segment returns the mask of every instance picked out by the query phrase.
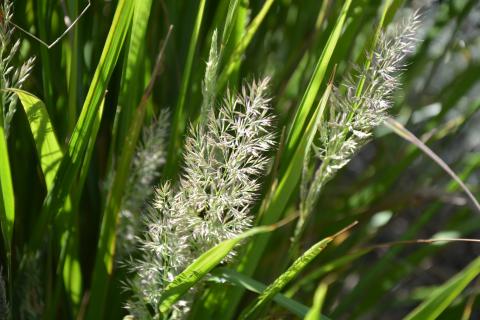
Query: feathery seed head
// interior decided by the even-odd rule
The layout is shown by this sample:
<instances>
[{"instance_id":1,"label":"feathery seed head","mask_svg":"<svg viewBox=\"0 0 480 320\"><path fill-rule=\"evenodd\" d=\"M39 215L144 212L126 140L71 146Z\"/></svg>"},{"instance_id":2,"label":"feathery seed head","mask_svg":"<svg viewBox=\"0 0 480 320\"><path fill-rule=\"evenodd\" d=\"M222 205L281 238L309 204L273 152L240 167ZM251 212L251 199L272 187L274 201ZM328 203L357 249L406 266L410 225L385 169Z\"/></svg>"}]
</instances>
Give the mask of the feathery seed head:
<instances>
[{"instance_id":1,"label":"feathery seed head","mask_svg":"<svg viewBox=\"0 0 480 320\"><path fill-rule=\"evenodd\" d=\"M414 13L380 36L376 45L371 63L366 65L362 68L355 67L356 76L348 78L341 88L334 88L330 101L330 107L327 118L318 127L319 138L316 146L312 149L315 156L320 162L316 170L312 170L309 164L305 165L302 184L302 192L301 215L295 237L298 238L305 220L313 209L322 187L343 167L350 161L353 156L371 137L373 129L384 121L391 106L391 95L399 86L399 76L404 66L403 62L406 56L413 52L417 41L415 37L419 24L419 15Z\"/></svg>"},{"instance_id":2,"label":"feathery seed head","mask_svg":"<svg viewBox=\"0 0 480 320\"><path fill-rule=\"evenodd\" d=\"M0 22L0 70L1 74L0 79L0 89L5 89L12 88L21 89L32 70L34 64L35 58L30 58L19 68L12 66L12 60L18 52L20 44L20 40L17 40L12 46L11 44L13 29L10 22L13 16L13 3L8 0L4 0L1 9L3 13L3 18ZM16 109L17 102L18 100L17 95L10 91L3 91L1 96L2 100L2 108L5 133L8 138L9 133L10 124Z\"/></svg>"},{"instance_id":3,"label":"feathery seed head","mask_svg":"<svg viewBox=\"0 0 480 320\"><path fill-rule=\"evenodd\" d=\"M252 218L248 213L260 187L257 178L265 172L269 159L264 155L273 146L274 136L271 132L272 119L269 112L267 92L268 78L243 88L241 94L236 95L228 94L217 112L211 107L202 122L190 128L185 144L183 173L177 185L166 183L157 189L156 196L146 220L146 233L140 244L141 258L133 263L133 271L138 275L131 287L135 294L133 300L127 307L132 314L141 314L142 307L137 311L138 304L149 303L156 310L163 290L180 272L202 253L224 240L235 237L251 226ZM189 310L191 298L188 297L176 304L170 318L183 318Z\"/></svg>"}]
</instances>

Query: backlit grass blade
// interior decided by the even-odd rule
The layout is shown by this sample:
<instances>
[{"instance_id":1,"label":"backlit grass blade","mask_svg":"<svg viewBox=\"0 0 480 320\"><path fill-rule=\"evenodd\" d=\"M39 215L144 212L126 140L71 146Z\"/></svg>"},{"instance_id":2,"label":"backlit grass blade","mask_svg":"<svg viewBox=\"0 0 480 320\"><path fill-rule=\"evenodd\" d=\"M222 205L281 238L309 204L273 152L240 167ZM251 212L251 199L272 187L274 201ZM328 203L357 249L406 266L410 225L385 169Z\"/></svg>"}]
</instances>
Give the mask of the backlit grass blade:
<instances>
[{"instance_id":1,"label":"backlit grass blade","mask_svg":"<svg viewBox=\"0 0 480 320\"><path fill-rule=\"evenodd\" d=\"M318 320L324 318L321 314L322 307L324 303L326 294L327 292L327 285L323 283L321 283L316 290L315 293L313 300L313 304L307 315L305 316L304 320Z\"/></svg>"},{"instance_id":2,"label":"backlit grass blade","mask_svg":"<svg viewBox=\"0 0 480 320\"><path fill-rule=\"evenodd\" d=\"M228 254L232 250L243 240L252 236L263 233L270 232L276 229L279 226L273 225L275 226L265 226L253 228L234 238L226 240L205 252L176 277L166 288L159 307L159 312L165 315L176 301L192 287L198 282L209 272L221 262Z\"/></svg>"},{"instance_id":3,"label":"backlit grass blade","mask_svg":"<svg viewBox=\"0 0 480 320\"><path fill-rule=\"evenodd\" d=\"M63 205L66 198L71 189L81 165L85 151L90 140L93 126L98 115L98 111L109 81L114 69L127 32L132 18L134 2L126 0L120 0L117 6L117 9L102 54L87 95L82 111L55 179L53 189L48 194L30 240L29 248L32 250L37 247L40 243L48 224Z\"/></svg>"},{"instance_id":4,"label":"backlit grass blade","mask_svg":"<svg viewBox=\"0 0 480 320\"><path fill-rule=\"evenodd\" d=\"M4 129L3 110L1 99L0 100L0 125L0 186L1 190L0 197L1 201L0 206L1 211L0 216L1 229L4 243L7 261L9 277L10 277L11 249L11 245L15 215L15 201L13 187L9 157L8 146Z\"/></svg>"},{"instance_id":5,"label":"backlit grass blade","mask_svg":"<svg viewBox=\"0 0 480 320\"><path fill-rule=\"evenodd\" d=\"M224 279L232 283L242 287L252 292L259 294L264 291L267 287L266 285L258 281L236 271L232 269L224 268L218 268L212 272L213 275L222 277ZM308 311L308 307L300 303L281 294L277 294L272 298L277 304L283 307L299 317L305 317Z\"/></svg>"},{"instance_id":6,"label":"backlit grass blade","mask_svg":"<svg viewBox=\"0 0 480 320\"><path fill-rule=\"evenodd\" d=\"M200 0L195 25L190 40L188 52L183 72L181 85L177 104L174 112L171 133L170 143L167 156L167 162L164 170L166 178L172 178L178 167L179 163L178 163L181 152L181 145L187 121L187 115L185 109L185 103L189 88L193 61L197 47L200 29L202 24L206 0Z\"/></svg>"},{"instance_id":7,"label":"backlit grass blade","mask_svg":"<svg viewBox=\"0 0 480 320\"><path fill-rule=\"evenodd\" d=\"M346 255L322 265L300 279L294 284L293 284L285 294L288 298L292 296L301 289L300 288L313 282L318 281L318 279L331 272L333 272L347 265L352 264L355 260L360 258L369 253L373 249L367 248L368 249L363 249L349 253Z\"/></svg>"},{"instance_id":8,"label":"backlit grass blade","mask_svg":"<svg viewBox=\"0 0 480 320\"><path fill-rule=\"evenodd\" d=\"M155 81L161 68L161 64L163 56L172 28L170 27L167 37L158 55L156 63L152 77L137 108L129 128L119 160L114 172L113 181L107 196L106 204L101 224L100 235L93 273L91 292L91 300L87 313L87 319L93 319L103 316L104 305L109 285L109 280L112 274L115 251L117 222L122 203L122 199L129 175L129 171L144 121L148 100L151 96Z\"/></svg>"},{"instance_id":9,"label":"backlit grass blade","mask_svg":"<svg viewBox=\"0 0 480 320\"><path fill-rule=\"evenodd\" d=\"M264 290L260 296L255 300L251 306L246 309L240 316L239 319L258 319L266 305L271 301L273 297L277 294L290 282L317 256L334 238L330 237L324 239L317 243L309 249L300 257L281 275L270 285Z\"/></svg>"},{"instance_id":10,"label":"backlit grass blade","mask_svg":"<svg viewBox=\"0 0 480 320\"><path fill-rule=\"evenodd\" d=\"M218 87L220 91L225 87L232 74L238 69L240 65L242 60L242 56L253 38L259 27L265 18L275 0L266 0L262 7L260 11L257 15L249 25L244 35L240 41L236 46L229 59L225 66L224 71L220 74ZM224 37L228 38L231 32L229 28L222 38ZM229 15L226 19L231 19Z\"/></svg>"},{"instance_id":11,"label":"backlit grass blade","mask_svg":"<svg viewBox=\"0 0 480 320\"><path fill-rule=\"evenodd\" d=\"M33 95L25 91L13 90L18 96L20 101L24 108L35 143L39 160L45 179L47 191L52 189L54 180L63 157L63 153L57 139L46 108L43 102ZM64 270L64 285L66 290L69 294L71 302L75 305L80 304L81 286L81 275L78 258L75 253L78 249L78 242L72 242L69 246L66 267ZM67 212L72 211L70 199L68 196L62 211ZM61 237L62 246L66 245L66 239L64 234ZM61 252L65 252L64 247Z\"/></svg>"},{"instance_id":12,"label":"backlit grass blade","mask_svg":"<svg viewBox=\"0 0 480 320\"><path fill-rule=\"evenodd\" d=\"M314 112L314 103L321 86L324 82L325 74L329 65L333 52L339 40L352 0L346 0L336 23L335 27L330 35L322 53L318 60L313 74L296 112L293 121L289 130L285 151L283 155L285 159L290 160L304 133L308 122Z\"/></svg>"},{"instance_id":13,"label":"backlit grass blade","mask_svg":"<svg viewBox=\"0 0 480 320\"><path fill-rule=\"evenodd\" d=\"M62 255L59 262L60 266L57 270L63 270L63 276L65 288L69 295L72 305L73 314L77 314L81 302L83 286L82 275L79 257L79 237L78 228L79 222L77 213L79 209L80 200L90 164L96 140L96 136L100 127L101 121L103 117L103 113L105 101L104 97L98 111L98 115L93 126L92 136L90 140L85 154L84 161L80 170L78 181L72 194L76 195L73 200L72 211L75 215L70 217L69 224L62 236L62 252L65 252L65 260Z\"/></svg>"},{"instance_id":14,"label":"backlit grass blade","mask_svg":"<svg viewBox=\"0 0 480 320\"><path fill-rule=\"evenodd\" d=\"M21 90L12 89L18 96L27 116L35 143L37 153L45 180L47 190L51 190L54 180L63 157L63 153L59 144L49 116L46 107L42 101L32 94Z\"/></svg>"},{"instance_id":15,"label":"backlit grass blade","mask_svg":"<svg viewBox=\"0 0 480 320\"><path fill-rule=\"evenodd\" d=\"M449 175L456 181L466 194L474 205L478 212L480 212L480 205L475 197L469 189L450 167L436 154L425 144L412 133L407 129L400 123L392 118L388 118L386 121L386 125L399 136L413 144L434 161Z\"/></svg>"},{"instance_id":16,"label":"backlit grass blade","mask_svg":"<svg viewBox=\"0 0 480 320\"><path fill-rule=\"evenodd\" d=\"M454 300L465 288L472 280L480 274L480 258L477 258L472 262L463 270L457 274L447 282L434 291L430 297L405 317L405 320L432 320L437 318Z\"/></svg>"},{"instance_id":17,"label":"backlit grass blade","mask_svg":"<svg viewBox=\"0 0 480 320\"><path fill-rule=\"evenodd\" d=\"M224 28L222 33L221 42L224 46L228 41L229 39L234 27L234 23L233 23L237 14L237 10L239 5L239 0L230 0L229 3L227 13L224 24Z\"/></svg>"},{"instance_id":18,"label":"backlit grass blade","mask_svg":"<svg viewBox=\"0 0 480 320\"><path fill-rule=\"evenodd\" d=\"M127 53L123 70L118 101L120 108L120 112L116 115L119 117L118 130L113 132L112 136L114 140L111 145L116 151L111 157L120 154L118 150L122 145L128 133L129 126L134 116L135 108L143 93L144 87L144 74L142 66L145 59L145 47L148 24L152 5L152 0L145 0L136 2L128 44Z\"/></svg>"}]
</instances>

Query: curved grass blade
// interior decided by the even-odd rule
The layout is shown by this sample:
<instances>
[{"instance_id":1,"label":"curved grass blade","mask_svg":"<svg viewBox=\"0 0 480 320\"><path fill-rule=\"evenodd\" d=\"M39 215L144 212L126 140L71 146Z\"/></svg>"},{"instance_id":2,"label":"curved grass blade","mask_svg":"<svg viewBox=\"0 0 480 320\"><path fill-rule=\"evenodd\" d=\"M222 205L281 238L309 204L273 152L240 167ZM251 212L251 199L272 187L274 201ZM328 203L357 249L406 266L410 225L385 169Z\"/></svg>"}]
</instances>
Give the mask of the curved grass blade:
<instances>
[{"instance_id":1,"label":"curved grass blade","mask_svg":"<svg viewBox=\"0 0 480 320\"><path fill-rule=\"evenodd\" d=\"M116 229L121 203L131 164L144 121L148 100L152 93L156 78L160 72L163 55L173 27L170 27L169 31L157 58L152 77L137 108L129 128L128 134L125 139L125 144L116 168L112 184L107 197L107 202L102 219L100 235L92 280L91 298L91 302L87 311L87 319L91 318L95 319L102 316L109 283L109 279L112 274L115 251Z\"/></svg>"},{"instance_id":2,"label":"curved grass blade","mask_svg":"<svg viewBox=\"0 0 480 320\"><path fill-rule=\"evenodd\" d=\"M292 158L296 148L299 144L308 124L308 120L314 114L314 102L322 84L334 50L338 42L352 1L350 0L346 0L344 4L335 26L319 58L312 76L296 112L294 119L290 128L283 157L289 160Z\"/></svg>"},{"instance_id":3,"label":"curved grass blade","mask_svg":"<svg viewBox=\"0 0 480 320\"><path fill-rule=\"evenodd\" d=\"M274 1L275 0L267 0L263 5L261 10L249 25L244 35L240 41L236 46L226 65L224 70L221 74L219 78L219 82L218 86L220 91L224 89L231 75L238 69L240 65L242 60L242 56L253 38L260 25L269 11ZM231 29L230 27L224 35L226 37L230 36ZM231 19L229 14L226 19ZM233 8L235 8L237 4L235 3ZM228 22L232 20L227 20Z\"/></svg>"},{"instance_id":4,"label":"curved grass blade","mask_svg":"<svg viewBox=\"0 0 480 320\"><path fill-rule=\"evenodd\" d=\"M220 277L234 284L242 287L252 292L259 294L264 291L267 287L266 285L258 281L236 271L232 269L223 267L215 269L212 273L212 275ZM302 318L306 316L308 311L308 307L296 301L281 294L278 294L273 297L273 299L276 303L281 306L288 310L297 316ZM326 317L322 318L326 320Z\"/></svg>"},{"instance_id":5,"label":"curved grass blade","mask_svg":"<svg viewBox=\"0 0 480 320\"><path fill-rule=\"evenodd\" d=\"M6 137L3 124L3 112L0 112L0 187L1 191L0 196L1 201L0 202L0 224L4 243L7 262L8 277L11 277L11 245L15 216L15 202L12 178L11 173L8 148ZM1 106L1 98L0 101L0 109L4 107Z\"/></svg>"},{"instance_id":6,"label":"curved grass blade","mask_svg":"<svg viewBox=\"0 0 480 320\"><path fill-rule=\"evenodd\" d=\"M110 78L112 74L122 47L133 13L133 8L134 4L132 1L120 0L112 23L108 37L84 104L82 111L71 138L68 147L61 163L54 181L54 185L44 202L41 213L29 242L29 249L34 250L40 244L47 225L62 207L70 191L80 169L85 152L91 137L94 124Z\"/></svg>"},{"instance_id":7,"label":"curved grass blade","mask_svg":"<svg viewBox=\"0 0 480 320\"><path fill-rule=\"evenodd\" d=\"M167 313L176 301L215 267L227 256L229 252L235 248L241 241L246 239L255 235L274 231L283 224L288 223L290 219L286 220L274 225L257 227L251 229L232 239L225 240L204 253L191 264L172 281L166 288L161 301L159 308L160 313L165 314Z\"/></svg>"},{"instance_id":8,"label":"curved grass blade","mask_svg":"<svg viewBox=\"0 0 480 320\"><path fill-rule=\"evenodd\" d=\"M321 283L316 290L314 295L313 304L307 315L305 316L304 320L316 320L325 319L325 317L321 315L321 311L325 298L327 291L327 285L323 283Z\"/></svg>"},{"instance_id":9,"label":"curved grass blade","mask_svg":"<svg viewBox=\"0 0 480 320\"><path fill-rule=\"evenodd\" d=\"M457 274L447 282L434 291L434 293L425 301L404 318L406 320L432 320L437 318L454 300L465 288L472 280L480 274L480 258L477 258L472 262L463 270Z\"/></svg>"},{"instance_id":10,"label":"curved grass blade","mask_svg":"<svg viewBox=\"0 0 480 320\"><path fill-rule=\"evenodd\" d=\"M475 197L465 184L463 182L448 165L436 154L424 143L413 134L400 123L392 118L388 118L386 121L387 126L398 135L407 141L413 144L434 161L451 177L456 181L463 190L474 205L477 211L480 212L480 205Z\"/></svg>"},{"instance_id":11,"label":"curved grass blade","mask_svg":"<svg viewBox=\"0 0 480 320\"><path fill-rule=\"evenodd\" d=\"M263 310L276 294L277 294L301 272L319 253L323 251L326 246L337 236L347 231L357 224L359 222L355 222L341 230L334 235L323 239L308 249L304 254L294 261L292 265L270 285L257 298L248 308L243 311L239 318L243 320L250 319L256 319L260 317Z\"/></svg>"},{"instance_id":12,"label":"curved grass blade","mask_svg":"<svg viewBox=\"0 0 480 320\"><path fill-rule=\"evenodd\" d=\"M178 167L178 159L181 153L181 144L187 120L187 117L185 109L185 103L190 81L194 55L196 51L199 34L203 18L206 0L201 0L199 4L197 17L191 37L188 52L182 77L182 81L178 99L173 118L171 133L171 140L169 146L167 157L167 162L165 166L165 176L167 179L173 177Z\"/></svg>"},{"instance_id":13,"label":"curved grass blade","mask_svg":"<svg viewBox=\"0 0 480 320\"><path fill-rule=\"evenodd\" d=\"M63 157L63 153L58 141L45 105L39 98L28 92L16 89L11 89L18 97L25 111L35 143L37 153L45 180L48 192L50 191L53 185L54 180Z\"/></svg>"},{"instance_id":14,"label":"curved grass blade","mask_svg":"<svg viewBox=\"0 0 480 320\"><path fill-rule=\"evenodd\" d=\"M333 237L328 237L317 243L309 249L288 268L288 270L281 275L270 285L269 285L255 301L252 305L251 305L240 315L239 319L243 320L250 319L258 319L266 305L271 301L273 297L277 294L292 280L333 240Z\"/></svg>"},{"instance_id":15,"label":"curved grass blade","mask_svg":"<svg viewBox=\"0 0 480 320\"><path fill-rule=\"evenodd\" d=\"M32 94L22 90L14 89L10 89L18 96L27 116L35 144L42 171L44 175L47 191L52 189L54 180L63 157L63 153L59 144L45 105L42 101ZM77 307L80 301L82 277L79 265L78 257L75 253L78 247L78 243L70 243L68 253L65 250L66 243L65 234L61 236L62 251L68 254L68 259L67 267L63 270L63 276L65 288L69 295L71 303ZM71 204L70 197L67 197L66 201L61 212L71 212Z\"/></svg>"}]
</instances>

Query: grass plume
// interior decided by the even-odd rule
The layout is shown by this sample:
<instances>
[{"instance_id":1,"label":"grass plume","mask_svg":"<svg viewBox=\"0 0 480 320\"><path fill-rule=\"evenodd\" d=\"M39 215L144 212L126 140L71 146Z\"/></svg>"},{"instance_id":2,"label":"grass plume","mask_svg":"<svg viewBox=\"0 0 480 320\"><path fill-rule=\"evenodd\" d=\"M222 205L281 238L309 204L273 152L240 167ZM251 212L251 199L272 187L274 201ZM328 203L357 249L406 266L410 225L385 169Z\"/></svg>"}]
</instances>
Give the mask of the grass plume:
<instances>
[{"instance_id":1,"label":"grass plume","mask_svg":"<svg viewBox=\"0 0 480 320\"><path fill-rule=\"evenodd\" d=\"M241 93L237 95L228 94L218 111L211 106L207 118L201 123L190 128L185 147L183 173L178 184L174 185L167 182L158 188L155 200L148 213L145 225L147 229L145 237L141 242L141 259L132 262L132 268L137 277L132 284L132 288L135 293L135 300L128 305L129 311L139 319L149 314L145 302L157 311L162 292L168 283L199 255L220 242L235 237L251 226L253 217L248 211L256 199L256 194L260 186L257 178L264 174L269 160L264 154L272 148L274 136L270 129L272 120L269 111L267 94L268 78L243 88ZM182 318L188 310L190 303L188 298L177 303L172 313L171 318Z\"/></svg>"}]
</instances>

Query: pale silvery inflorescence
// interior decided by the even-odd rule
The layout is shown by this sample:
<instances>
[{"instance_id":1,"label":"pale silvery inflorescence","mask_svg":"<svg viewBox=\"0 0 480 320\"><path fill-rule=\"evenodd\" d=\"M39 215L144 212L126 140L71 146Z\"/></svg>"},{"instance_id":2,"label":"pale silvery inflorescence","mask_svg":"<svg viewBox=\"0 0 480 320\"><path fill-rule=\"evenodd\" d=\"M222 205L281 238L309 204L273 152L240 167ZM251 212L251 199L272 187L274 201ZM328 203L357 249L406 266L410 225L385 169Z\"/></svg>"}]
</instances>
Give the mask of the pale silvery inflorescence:
<instances>
[{"instance_id":1,"label":"pale silvery inflorescence","mask_svg":"<svg viewBox=\"0 0 480 320\"><path fill-rule=\"evenodd\" d=\"M255 199L260 186L257 180L265 171L269 161L265 154L273 145L274 135L270 130L272 119L269 113L269 100L266 96L268 79L243 87L241 94L237 95L228 94L217 112L212 107L203 121L191 127L186 142L184 154L185 162L182 175L177 185L165 184L158 189L154 203L148 214L146 223L147 229L145 237L141 243L141 258L133 263L137 278L130 284L136 296L127 307L131 314L139 318L150 316L145 304L149 304L156 311L162 292L166 285L198 256L221 241L235 237L250 227L253 217L249 214L249 210ZM175 305L170 318L183 318L188 311L190 302L188 297Z\"/></svg>"},{"instance_id":2,"label":"pale silvery inflorescence","mask_svg":"<svg viewBox=\"0 0 480 320\"><path fill-rule=\"evenodd\" d=\"M15 88L20 89L28 77L32 69L35 60L34 58L30 58L19 68L12 66L12 60L18 52L20 45L20 40L18 40L12 45L11 43L13 31L14 30L10 22L13 16L13 3L8 0L4 0L1 6L1 10L3 14L3 18L0 24L0 70L1 74L0 79L0 89ZM18 99L16 95L10 91L4 91L1 96L2 100L3 125L4 127L6 136L8 137L10 125L15 112Z\"/></svg>"},{"instance_id":3,"label":"pale silvery inflorescence","mask_svg":"<svg viewBox=\"0 0 480 320\"><path fill-rule=\"evenodd\" d=\"M335 87L329 103L330 107L327 118L319 126L319 139L317 144L312 147L316 159L320 161L319 167L313 172L307 167L302 184L302 202L301 215L297 232L298 234L303 227L303 223L312 210L323 186L333 177L335 173L349 162L354 154L370 139L374 128L383 123L392 104L391 95L399 86L399 76L404 67L403 61L406 56L413 52L417 42L416 35L419 25L419 14L414 13L381 35L376 45L371 63L362 68L356 68L355 78L350 78L343 85L343 91Z\"/></svg>"},{"instance_id":4,"label":"pale silvery inflorescence","mask_svg":"<svg viewBox=\"0 0 480 320\"><path fill-rule=\"evenodd\" d=\"M136 238L142 226L142 220L139 215L144 209L146 202L151 200L153 193L153 188L154 184L159 177L160 169L166 160L167 139L169 128L169 111L162 110L158 118L142 131L142 140L137 148L131 167L129 176L122 202L122 207L120 213L120 219L117 230L117 248L116 253L119 260L121 260L132 253L136 248Z\"/></svg>"}]
</instances>

